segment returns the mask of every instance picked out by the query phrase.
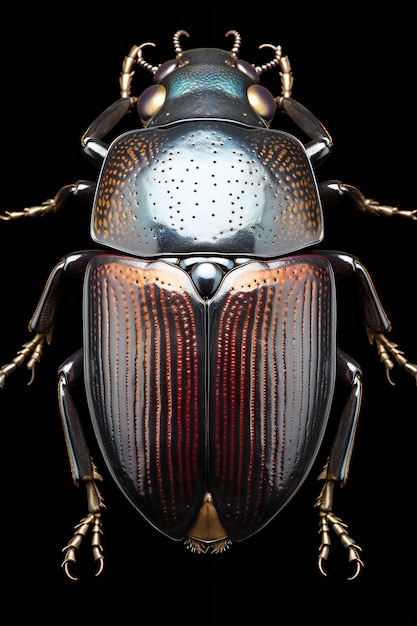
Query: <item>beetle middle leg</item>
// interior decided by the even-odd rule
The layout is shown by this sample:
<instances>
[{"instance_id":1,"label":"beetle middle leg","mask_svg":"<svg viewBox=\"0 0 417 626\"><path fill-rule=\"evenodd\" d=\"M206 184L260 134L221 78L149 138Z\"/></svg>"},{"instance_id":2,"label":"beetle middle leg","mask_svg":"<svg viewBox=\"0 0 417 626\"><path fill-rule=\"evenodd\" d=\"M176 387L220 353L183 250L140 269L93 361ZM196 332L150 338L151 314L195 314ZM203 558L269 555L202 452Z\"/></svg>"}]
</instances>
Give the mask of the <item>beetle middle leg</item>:
<instances>
[{"instance_id":1,"label":"beetle middle leg","mask_svg":"<svg viewBox=\"0 0 417 626\"><path fill-rule=\"evenodd\" d=\"M36 308L28 325L29 330L35 336L23 345L12 360L0 367L0 388L4 387L7 377L25 363L31 374L28 385L32 383L35 373L35 367L39 363L45 343L50 344L58 311L64 279L66 275L82 277L89 259L98 252L94 250L71 253L64 256L56 265L50 273Z\"/></svg>"},{"instance_id":2,"label":"beetle middle leg","mask_svg":"<svg viewBox=\"0 0 417 626\"><path fill-rule=\"evenodd\" d=\"M67 576L74 580L78 579L70 572L70 564L76 562L76 552L87 533L91 530L92 538L91 542L94 559L98 564L96 576L100 575L104 567L103 548L101 544L102 527L101 522L101 508L105 507L103 499L96 483L102 479L91 458L86 442L78 412L71 390L83 382L83 351L81 348L77 353L64 362L58 372L58 388L59 408L63 424L73 480L77 486L80 482L86 484L87 494L88 513L75 527L73 536L63 550L65 555L62 566Z\"/></svg>"},{"instance_id":3,"label":"beetle middle leg","mask_svg":"<svg viewBox=\"0 0 417 626\"><path fill-rule=\"evenodd\" d=\"M385 333L391 331L391 324L385 312L374 285L372 279L367 270L357 257L347 253L322 250L320 254L329 259L338 278L355 278L357 285L360 303L368 337L370 343L376 345L379 357L385 368L387 378L390 384L394 385L390 375L396 363L417 381L417 365L409 361L405 356L403 351L398 348L397 344L387 339Z\"/></svg>"},{"instance_id":4,"label":"beetle middle leg","mask_svg":"<svg viewBox=\"0 0 417 626\"><path fill-rule=\"evenodd\" d=\"M337 378L350 388L349 394L342 411L338 428L330 455L325 467L319 478L325 480L323 488L317 500L316 505L320 510L320 528L321 542L318 559L318 566L321 573L325 576L327 575L323 566L329 555L331 540L330 530L334 531L339 537L342 544L348 551L349 562L354 562L356 566L354 573L348 580L356 578L359 574L363 565L360 555L361 548L348 533L348 527L342 520L333 514L333 493L335 483L345 484L347 479L362 395L362 374L358 364L340 350L338 350L337 359Z\"/></svg>"}]
</instances>

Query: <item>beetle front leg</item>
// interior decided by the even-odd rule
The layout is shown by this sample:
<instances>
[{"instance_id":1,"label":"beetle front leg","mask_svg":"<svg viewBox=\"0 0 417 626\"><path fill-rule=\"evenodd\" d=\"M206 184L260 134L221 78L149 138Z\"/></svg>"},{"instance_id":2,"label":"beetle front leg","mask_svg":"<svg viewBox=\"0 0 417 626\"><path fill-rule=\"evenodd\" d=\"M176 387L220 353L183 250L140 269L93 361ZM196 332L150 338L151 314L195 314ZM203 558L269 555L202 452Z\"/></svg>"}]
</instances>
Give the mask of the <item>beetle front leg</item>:
<instances>
[{"instance_id":1,"label":"beetle front leg","mask_svg":"<svg viewBox=\"0 0 417 626\"><path fill-rule=\"evenodd\" d=\"M91 458L78 412L71 391L76 386L80 384L83 379L83 351L81 349L61 366L58 377L58 387L59 407L62 420L70 463L73 481L77 485L81 482L85 484L87 492L87 505L88 513L74 528L74 535L63 549L64 555L62 566L66 575L73 580L78 580L70 571L70 566L76 562L76 553L87 533L91 531L92 538L91 542L94 560L98 563L96 576L100 576L104 566L103 548L101 542L102 529L101 514L101 509L105 507L103 499L97 485L97 481L103 480Z\"/></svg>"},{"instance_id":2,"label":"beetle front leg","mask_svg":"<svg viewBox=\"0 0 417 626\"><path fill-rule=\"evenodd\" d=\"M83 135L81 139L81 145L86 156L94 163L100 167L107 154L108 148L108 144L102 140L121 120L137 103L137 98L126 97L122 97L111 105L96 118Z\"/></svg>"},{"instance_id":3,"label":"beetle front leg","mask_svg":"<svg viewBox=\"0 0 417 626\"><path fill-rule=\"evenodd\" d=\"M96 187L96 182L81 180L62 187L58 191L55 196L44 201L40 204L26 207L19 211L6 211L4 215L0 215L0 219L6 221L14 220L24 217L35 217L48 215L59 211L72 199L87 207L91 206ZM107 152L107 145L100 139L107 133L129 112L136 102L135 98L121 98L102 113L90 126L82 137L82 146L85 154L100 167Z\"/></svg>"},{"instance_id":4,"label":"beetle front leg","mask_svg":"<svg viewBox=\"0 0 417 626\"><path fill-rule=\"evenodd\" d=\"M277 107L284 111L312 140L305 146L308 155L311 159L314 166L316 167L329 155L333 142L330 134L324 126L311 112L298 102L290 97L279 97L275 99Z\"/></svg>"},{"instance_id":5,"label":"beetle front leg","mask_svg":"<svg viewBox=\"0 0 417 626\"><path fill-rule=\"evenodd\" d=\"M362 395L362 374L358 365L340 350L338 350L337 367L337 378L350 388L349 394L341 415L339 425L328 461L318 480L325 480L323 488L317 500L316 505L320 510L320 528L321 542L318 559L318 566L321 573L325 576L324 563L328 559L331 543L330 529L334 531L339 538L342 544L348 551L349 562L355 562L355 572L347 579L352 580L358 576L364 564L360 557L361 547L348 535L348 525L333 513L333 494L335 482L345 485L347 479L358 419Z\"/></svg>"},{"instance_id":6,"label":"beetle front leg","mask_svg":"<svg viewBox=\"0 0 417 626\"><path fill-rule=\"evenodd\" d=\"M387 217L396 216L404 217L417 220L417 209L411 210L402 210L397 207L387 205L383 205L373 199L366 198L359 189L351 185L335 180L323 182L319 185L321 197L325 208L331 208L344 198L348 198L352 202L354 207L361 212L368 213L375 216L383 216Z\"/></svg>"}]
</instances>

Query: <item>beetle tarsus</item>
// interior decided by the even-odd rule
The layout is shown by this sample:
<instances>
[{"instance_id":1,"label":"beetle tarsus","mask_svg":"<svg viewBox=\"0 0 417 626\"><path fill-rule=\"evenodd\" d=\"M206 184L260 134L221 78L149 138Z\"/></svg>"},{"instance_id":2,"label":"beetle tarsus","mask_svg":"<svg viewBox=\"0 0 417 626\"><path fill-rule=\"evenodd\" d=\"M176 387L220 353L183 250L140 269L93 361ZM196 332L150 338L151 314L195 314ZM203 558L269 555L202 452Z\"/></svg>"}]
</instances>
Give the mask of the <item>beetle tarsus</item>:
<instances>
[{"instance_id":1,"label":"beetle tarsus","mask_svg":"<svg viewBox=\"0 0 417 626\"><path fill-rule=\"evenodd\" d=\"M320 527L319 532L321 535L321 544L318 559L318 567L320 572L323 576L327 576L327 572L324 568L324 564L327 560L329 555L331 543L330 530L333 530L340 540L344 548L348 549L348 557L349 563L354 562L355 566L355 570L352 576L348 577L348 580L353 580L358 576L364 564L360 557L360 553L363 549L348 535L348 526L340 518L336 516L330 511L321 511L320 516Z\"/></svg>"},{"instance_id":2,"label":"beetle tarsus","mask_svg":"<svg viewBox=\"0 0 417 626\"><path fill-rule=\"evenodd\" d=\"M20 211L6 211L4 215L0 215L0 219L7 221L24 217L34 217L43 216L50 213L55 212L56 208L56 203L55 198L45 200L41 205L37 205L30 207L26 207Z\"/></svg>"},{"instance_id":3,"label":"beetle tarsus","mask_svg":"<svg viewBox=\"0 0 417 626\"><path fill-rule=\"evenodd\" d=\"M43 344L46 337L46 333L39 333L30 341L25 343L17 353L16 357L11 362L0 367L0 389L4 386L6 378L14 371L23 364L28 357L27 368L31 371L31 377L28 383L29 386L33 382L35 371L35 365L39 362L42 352Z\"/></svg>"},{"instance_id":4,"label":"beetle tarsus","mask_svg":"<svg viewBox=\"0 0 417 626\"><path fill-rule=\"evenodd\" d=\"M324 566L328 559L331 545L331 531L333 531L339 538L343 547L348 550L348 561L355 564L355 570L348 580L354 580L359 574L364 564L359 553L363 550L348 533L348 525L335 515L332 510L333 500L333 492L335 481L326 479L328 472L329 460L318 478L320 480L325 479L324 485L318 498L315 506L320 507L320 516L319 533L321 536L321 541L317 563L319 571L324 576L328 576Z\"/></svg>"},{"instance_id":5,"label":"beetle tarsus","mask_svg":"<svg viewBox=\"0 0 417 626\"><path fill-rule=\"evenodd\" d=\"M395 214L401 216L409 218L415 220L417 220L417 209L413 209L415 210L397 210Z\"/></svg>"},{"instance_id":6,"label":"beetle tarsus","mask_svg":"<svg viewBox=\"0 0 417 626\"><path fill-rule=\"evenodd\" d=\"M60 188L53 198L50 198L44 201L39 205L35 205L30 207L26 207L20 211L6 211L4 215L0 215L1 220L8 221L25 217L42 217L58 211L65 206L67 200L71 195L75 195L78 193L83 194L89 185L84 181L79 181L76 183L72 183Z\"/></svg>"},{"instance_id":7,"label":"beetle tarsus","mask_svg":"<svg viewBox=\"0 0 417 626\"><path fill-rule=\"evenodd\" d=\"M410 219L417 220L417 209L411 210L402 210L397 207L386 205L381 204L375 200L371 199L364 199L364 203L360 210L361 210L375 216L382 216L387 217L396 216L405 217Z\"/></svg>"},{"instance_id":8,"label":"beetle tarsus","mask_svg":"<svg viewBox=\"0 0 417 626\"><path fill-rule=\"evenodd\" d=\"M348 194L357 209L364 213L368 213L374 216L382 216L387 217L396 216L405 217L413 220L417 220L417 209L409 210L403 210L393 206L380 204L378 201L370 198L366 198L361 191L352 185L344 183L336 183L338 190L344 194Z\"/></svg>"},{"instance_id":9,"label":"beetle tarsus","mask_svg":"<svg viewBox=\"0 0 417 626\"><path fill-rule=\"evenodd\" d=\"M398 344L390 341L386 338L384 334L380 333L372 336L371 341L375 340L380 360L385 366L388 380L390 384L395 385L390 376L390 373L394 366L394 362L390 357L392 356L398 364L406 371L415 378L416 383L417 385L417 365L410 363L404 355L404 352L398 349Z\"/></svg>"},{"instance_id":10,"label":"beetle tarsus","mask_svg":"<svg viewBox=\"0 0 417 626\"><path fill-rule=\"evenodd\" d=\"M97 562L97 570L95 575L98 576L102 573L104 566L103 547L101 543L102 527L101 512L87 514L74 528L74 533L72 538L63 549L65 556L61 565L67 577L75 581L79 579L71 573L70 569L71 565L76 563L76 552L90 529L92 534L92 540L91 542L94 560Z\"/></svg>"}]
</instances>

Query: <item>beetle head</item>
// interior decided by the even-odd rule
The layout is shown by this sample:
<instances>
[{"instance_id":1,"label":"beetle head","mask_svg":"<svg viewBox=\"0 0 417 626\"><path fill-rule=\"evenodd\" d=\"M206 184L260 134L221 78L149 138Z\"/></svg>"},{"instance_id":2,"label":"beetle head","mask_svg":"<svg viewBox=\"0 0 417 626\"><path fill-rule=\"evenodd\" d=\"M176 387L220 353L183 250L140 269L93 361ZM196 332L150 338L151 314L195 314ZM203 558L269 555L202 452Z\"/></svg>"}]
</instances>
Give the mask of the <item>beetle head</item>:
<instances>
[{"instance_id":1,"label":"beetle head","mask_svg":"<svg viewBox=\"0 0 417 626\"><path fill-rule=\"evenodd\" d=\"M154 74L154 84L144 90L138 99L137 106L140 118L145 126L160 126L184 120L207 118L227 120L264 127L269 125L276 111L276 103L274 97L266 88L259 84L259 76L264 70L279 64L281 57L281 48L264 44L275 51L275 56L271 62L258 67L238 58L240 35L235 31L229 31L226 35L234 35L235 43L230 51L213 48L201 48L183 51L179 42L180 35L189 35L184 31L178 31L174 37L176 57L156 67L152 66L143 59L142 48L148 44L138 47L138 63Z\"/></svg>"}]
</instances>

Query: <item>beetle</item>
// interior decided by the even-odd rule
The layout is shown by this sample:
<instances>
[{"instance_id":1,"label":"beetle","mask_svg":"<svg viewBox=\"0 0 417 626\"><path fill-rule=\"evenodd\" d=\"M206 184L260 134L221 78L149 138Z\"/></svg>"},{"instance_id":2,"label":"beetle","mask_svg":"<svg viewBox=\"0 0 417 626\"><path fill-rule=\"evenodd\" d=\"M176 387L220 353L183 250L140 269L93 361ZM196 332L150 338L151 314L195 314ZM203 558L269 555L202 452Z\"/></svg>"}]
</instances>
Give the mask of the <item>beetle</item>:
<instances>
[{"instance_id":1,"label":"beetle","mask_svg":"<svg viewBox=\"0 0 417 626\"><path fill-rule=\"evenodd\" d=\"M72 570L80 544L89 532L98 576L104 568L102 517L104 502L98 485L102 478L90 452L73 390L84 384L91 422L105 466L128 501L159 533L197 553L222 553L233 544L248 539L270 524L301 488L318 456L329 424L336 386L346 388L346 399L327 461L319 478L324 482L316 503L319 514L319 571L325 576L333 531L339 538L354 566L350 579L357 578L363 566L360 548L345 522L333 512L333 486L346 484L362 397L362 367L337 347L337 278L350 276L358 286L359 300L370 342L375 344L388 376L396 363L417 380L417 368L385 334L392 328L366 267L351 253L319 249L324 233L324 211L346 198L363 213L417 219L417 212L384 205L364 197L360 189L337 180L318 182L315 171L331 152L332 137L314 115L292 97L293 78L290 63L278 45L262 44L274 52L271 61L258 66L238 58L242 38L236 30L225 34L234 38L232 49L200 48L183 51L181 39L190 35L181 29L173 37L175 57L155 67L142 55L149 42L132 48L123 61L120 83L121 97L92 122L80 141L85 154L100 169L97 182L81 180L61 188L54 197L38 205L2 215L3 221L55 213L72 197L91 210L91 237L98 248L67 254L53 267L28 327L34 335L10 362L0 367L0 383L25 362L33 379L45 342L50 344L65 276L78 276L83 284L83 346L58 368L58 402L74 483L86 485L87 511L64 549L63 568L68 578L77 579ZM154 82L137 97L130 96L135 64L152 74ZM307 141L270 126L278 109L308 137ZM259 82L263 71L280 69L281 94L276 97ZM142 125L103 141L132 110L136 109Z\"/></svg>"}]
</instances>

